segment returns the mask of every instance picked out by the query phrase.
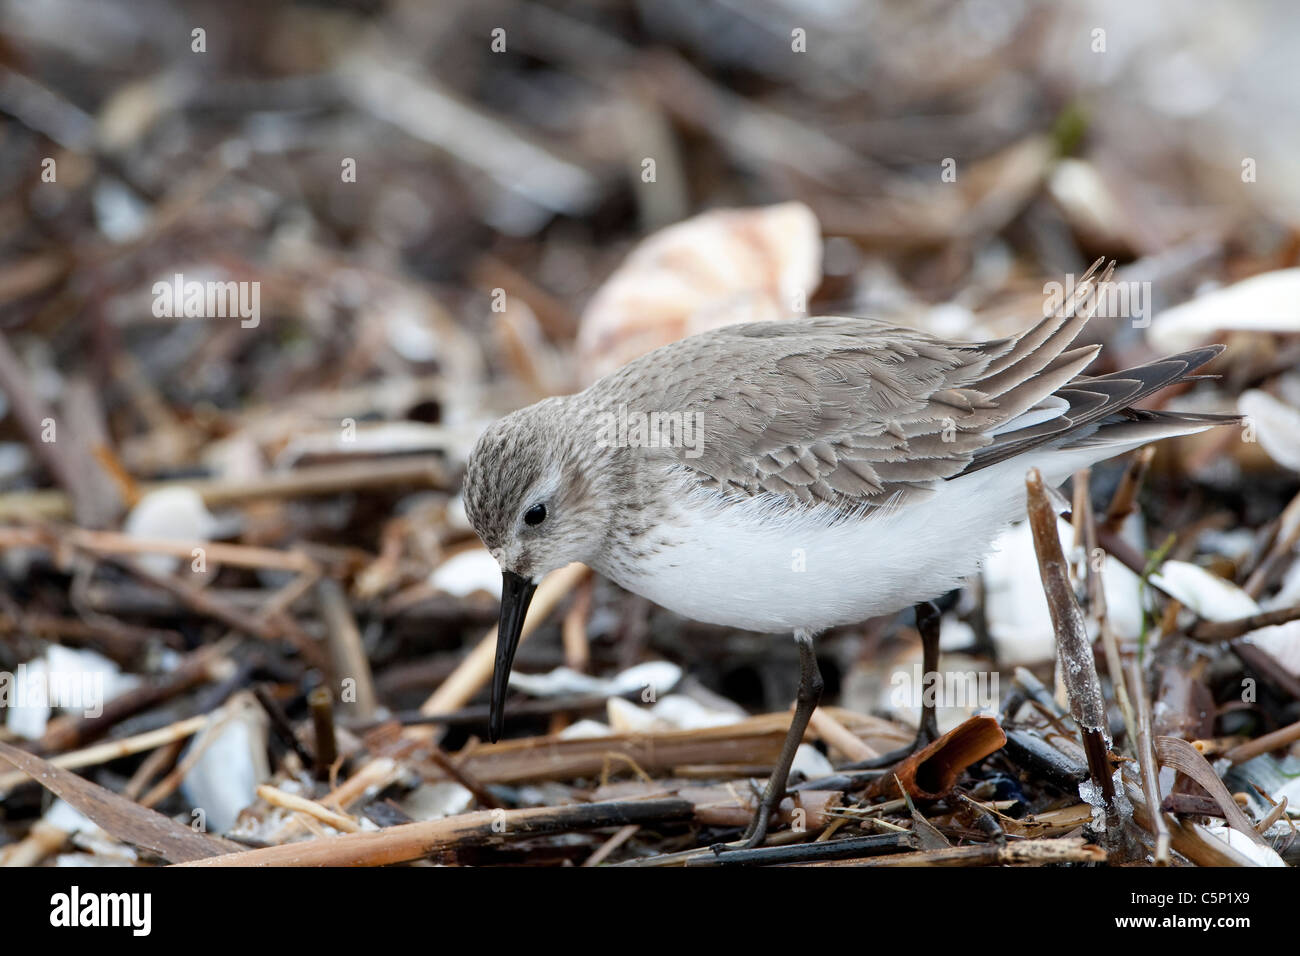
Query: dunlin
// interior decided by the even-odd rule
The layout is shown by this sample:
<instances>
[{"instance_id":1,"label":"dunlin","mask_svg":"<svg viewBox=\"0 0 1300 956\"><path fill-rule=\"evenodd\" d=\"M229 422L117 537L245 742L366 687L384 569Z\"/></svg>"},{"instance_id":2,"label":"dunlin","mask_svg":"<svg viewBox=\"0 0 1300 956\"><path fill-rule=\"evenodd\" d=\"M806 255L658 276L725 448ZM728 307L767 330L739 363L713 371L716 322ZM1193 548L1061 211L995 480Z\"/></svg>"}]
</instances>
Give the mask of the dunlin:
<instances>
[{"instance_id":1,"label":"dunlin","mask_svg":"<svg viewBox=\"0 0 1300 956\"><path fill-rule=\"evenodd\" d=\"M792 632L800 650L801 676L793 722L776 766L741 845L761 843L822 686L812 642L821 631L917 605L927 670L937 670L937 616L923 603L956 587L977 568L997 533L1025 512L1025 475L1033 467L1054 487L1079 469L1156 439L1195 432L1236 418L1139 410L1132 403L1183 379L1222 350L1213 345L1098 378L1082 374L1101 346L1069 348L1091 313L1084 305L1096 276L1091 271L1074 300L1020 336L981 343L954 342L872 320L832 317L732 325L688 338L638 358L578 394L541 401L497 421L482 435L469 461L463 494L469 518L503 571L503 588L491 706L490 737L499 739L509 672L532 591L545 573L579 560L627 589L692 619L759 632ZM919 739L934 735L933 711L926 710Z\"/></svg>"}]
</instances>

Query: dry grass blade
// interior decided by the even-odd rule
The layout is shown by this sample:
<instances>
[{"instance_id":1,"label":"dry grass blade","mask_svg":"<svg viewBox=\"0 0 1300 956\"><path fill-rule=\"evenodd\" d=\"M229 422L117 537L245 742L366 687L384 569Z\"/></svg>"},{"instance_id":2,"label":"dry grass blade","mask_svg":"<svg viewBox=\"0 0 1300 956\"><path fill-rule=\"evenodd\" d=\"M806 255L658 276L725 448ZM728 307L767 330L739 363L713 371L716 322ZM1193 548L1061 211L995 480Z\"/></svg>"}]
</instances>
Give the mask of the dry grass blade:
<instances>
[{"instance_id":1,"label":"dry grass blade","mask_svg":"<svg viewBox=\"0 0 1300 956\"><path fill-rule=\"evenodd\" d=\"M1231 794L1207 761L1191 743L1182 739L1168 736L1158 736L1155 741L1156 752L1161 764L1185 774L1206 790L1219 806L1228 824L1261 846L1268 846L1255 830L1253 825L1234 801Z\"/></svg>"}]
</instances>

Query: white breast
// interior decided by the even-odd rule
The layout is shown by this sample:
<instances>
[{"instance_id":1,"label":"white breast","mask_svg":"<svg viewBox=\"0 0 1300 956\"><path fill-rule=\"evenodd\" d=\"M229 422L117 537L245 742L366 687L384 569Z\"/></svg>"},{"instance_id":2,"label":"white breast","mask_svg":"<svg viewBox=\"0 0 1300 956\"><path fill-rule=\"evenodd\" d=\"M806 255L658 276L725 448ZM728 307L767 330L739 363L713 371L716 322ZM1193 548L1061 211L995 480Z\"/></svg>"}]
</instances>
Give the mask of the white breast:
<instances>
[{"instance_id":1,"label":"white breast","mask_svg":"<svg viewBox=\"0 0 1300 956\"><path fill-rule=\"evenodd\" d=\"M1025 512L1024 476L1036 464L1052 487L1099 456L1095 451L1048 454L1037 460L1015 459L940 485L933 495L894 510L836 524L817 511L789 511L762 499L725 502L717 495L682 491L676 513L646 536L670 545L618 568L597 568L626 588L684 616L701 621L762 632L823 629L858 622L943 595L977 570L997 533Z\"/></svg>"}]
</instances>

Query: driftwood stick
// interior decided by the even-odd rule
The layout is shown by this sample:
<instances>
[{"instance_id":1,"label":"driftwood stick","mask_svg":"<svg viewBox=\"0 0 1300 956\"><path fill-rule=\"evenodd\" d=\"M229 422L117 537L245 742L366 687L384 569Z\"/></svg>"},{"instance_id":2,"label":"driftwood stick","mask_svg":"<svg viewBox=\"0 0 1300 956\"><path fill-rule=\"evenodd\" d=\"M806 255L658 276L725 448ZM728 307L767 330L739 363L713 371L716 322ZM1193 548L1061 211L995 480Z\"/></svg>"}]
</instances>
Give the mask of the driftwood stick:
<instances>
[{"instance_id":1,"label":"driftwood stick","mask_svg":"<svg viewBox=\"0 0 1300 956\"><path fill-rule=\"evenodd\" d=\"M73 426L67 421L68 416L55 414L40 397L40 391L34 387L19 357L13 350L4 334L0 331L0 391L7 395L12 413L35 457L41 461L64 491L64 508L75 508L78 521L85 524L103 523L107 516L98 502L97 475L83 467Z\"/></svg>"},{"instance_id":2,"label":"driftwood stick","mask_svg":"<svg viewBox=\"0 0 1300 956\"><path fill-rule=\"evenodd\" d=\"M429 759L446 775L470 791L481 806L488 808L498 808L503 806L481 781L477 780L473 775L460 768L452 758L435 743L430 743Z\"/></svg>"},{"instance_id":3,"label":"driftwood stick","mask_svg":"<svg viewBox=\"0 0 1300 956\"><path fill-rule=\"evenodd\" d=\"M1244 639L1240 638L1232 641L1230 645L1233 652L1249 669L1253 671L1263 680L1296 699L1300 699L1300 679L1284 668L1279 661L1260 646Z\"/></svg>"},{"instance_id":4,"label":"driftwood stick","mask_svg":"<svg viewBox=\"0 0 1300 956\"><path fill-rule=\"evenodd\" d=\"M198 832L159 813L146 809L119 795L25 751L0 741L0 759L6 760L79 810L112 836L145 847L168 861L188 861L229 852L239 846L219 837Z\"/></svg>"},{"instance_id":5,"label":"driftwood stick","mask_svg":"<svg viewBox=\"0 0 1300 956\"><path fill-rule=\"evenodd\" d=\"M870 760L880 756L878 752L863 741L823 708L816 708L811 716L810 721L811 728L821 740L844 755L850 761L855 763Z\"/></svg>"},{"instance_id":6,"label":"driftwood stick","mask_svg":"<svg viewBox=\"0 0 1300 956\"><path fill-rule=\"evenodd\" d=\"M473 812L431 821L397 825L375 833L359 833L240 852L182 864L244 867L252 866L380 866L420 859L438 851L498 841L527 839L541 835L616 826L689 819L695 810L688 800L671 798L612 802L514 810L497 809Z\"/></svg>"},{"instance_id":7,"label":"driftwood stick","mask_svg":"<svg viewBox=\"0 0 1300 956\"><path fill-rule=\"evenodd\" d=\"M204 540L142 539L118 532L91 530L77 527L65 528L55 526L50 529L35 527L16 527L0 528L0 550L19 547L37 547L53 550L61 544L72 544L83 550L99 555L131 556L153 554L169 555L189 560L196 549L202 549L210 562L233 567L274 569L306 572L318 571L318 565L308 556L300 552Z\"/></svg>"},{"instance_id":8,"label":"driftwood stick","mask_svg":"<svg viewBox=\"0 0 1300 956\"><path fill-rule=\"evenodd\" d=\"M880 854L904 853L915 848L915 839L911 833L888 833L785 846L759 847L720 853L708 852L686 859L686 866L780 865L871 857Z\"/></svg>"},{"instance_id":9,"label":"driftwood stick","mask_svg":"<svg viewBox=\"0 0 1300 956\"><path fill-rule=\"evenodd\" d=\"M1026 480L1029 516L1044 590L1056 634L1063 675L1070 700L1072 714L1080 728L1091 776L1105 803L1109 828L1119 823L1109 751L1110 745L1104 702L1083 618L1070 583L1057 529L1056 517L1037 469L1031 469Z\"/></svg>"},{"instance_id":10,"label":"driftwood stick","mask_svg":"<svg viewBox=\"0 0 1300 956\"><path fill-rule=\"evenodd\" d=\"M1065 863L1104 863L1108 855L1103 848L1077 838L1038 839L1001 845L996 843L900 854L863 859L800 864L804 866L944 866L948 867L1022 865L1047 865Z\"/></svg>"},{"instance_id":11,"label":"driftwood stick","mask_svg":"<svg viewBox=\"0 0 1300 956\"><path fill-rule=\"evenodd\" d=\"M1243 587L1247 594L1254 598L1258 598L1280 570L1284 562L1289 560L1296 545L1300 540L1300 493L1297 494L1284 509L1276 524L1272 543L1262 560L1249 576Z\"/></svg>"},{"instance_id":12,"label":"driftwood stick","mask_svg":"<svg viewBox=\"0 0 1300 956\"><path fill-rule=\"evenodd\" d=\"M1014 763L1036 774L1041 774L1057 787L1070 792L1076 791L1079 783L1090 775L1086 765L1063 753L1034 731L1026 729L1014 729L1007 732L1006 752Z\"/></svg>"},{"instance_id":13,"label":"driftwood stick","mask_svg":"<svg viewBox=\"0 0 1300 956\"><path fill-rule=\"evenodd\" d=\"M377 792L399 778L404 772L401 766L394 760L388 757L378 757L370 760L360 770L318 801L322 804L346 811L351 805L364 798L368 792ZM303 826L300 818L292 817L267 841L274 843L284 842L299 834Z\"/></svg>"}]
</instances>

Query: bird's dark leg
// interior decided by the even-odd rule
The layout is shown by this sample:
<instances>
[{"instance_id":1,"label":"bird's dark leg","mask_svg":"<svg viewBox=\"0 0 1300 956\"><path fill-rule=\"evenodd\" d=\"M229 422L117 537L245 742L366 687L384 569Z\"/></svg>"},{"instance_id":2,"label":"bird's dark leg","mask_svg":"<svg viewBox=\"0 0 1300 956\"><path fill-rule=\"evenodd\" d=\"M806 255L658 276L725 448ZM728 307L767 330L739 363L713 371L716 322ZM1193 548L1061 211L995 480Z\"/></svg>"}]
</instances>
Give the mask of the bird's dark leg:
<instances>
[{"instance_id":1,"label":"bird's dark leg","mask_svg":"<svg viewBox=\"0 0 1300 956\"><path fill-rule=\"evenodd\" d=\"M795 635L800 657L800 680L794 715L780 755L762 795L760 802L745 833L738 843L714 845L715 853L733 849L748 849L762 844L766 837L771 816L785 795L791 766L812 714L820 700L824 685L816 659L812 634L799 630Z\"/></svg>"},{"instance_id":2,"label":"bird's dark leg","mask_svg":"<svg viewBox=\"0 0 1300 956\"><path fill-rule=\"evenodd\" d=\"M938 732L934 693L925 693L926 686L931 679L937 679L939 663L940 613L934 602L925 601L915 606L917 628L922 639L923 657L922 712L917 734L912 744L877 757L850 765L841 769L852 770L880 769L891 766L938 738Z\"/></svg>"}]
</instances>

